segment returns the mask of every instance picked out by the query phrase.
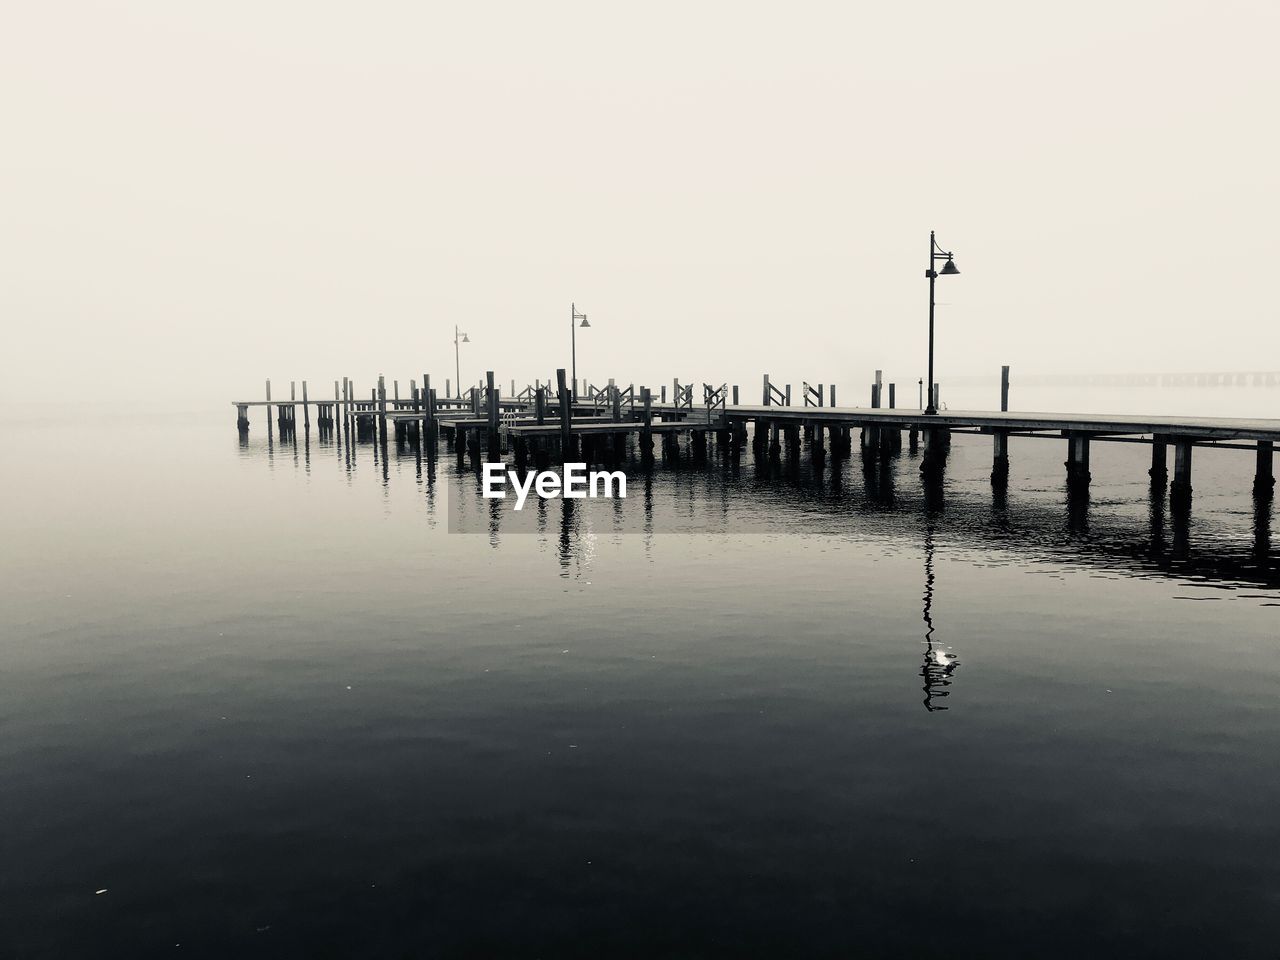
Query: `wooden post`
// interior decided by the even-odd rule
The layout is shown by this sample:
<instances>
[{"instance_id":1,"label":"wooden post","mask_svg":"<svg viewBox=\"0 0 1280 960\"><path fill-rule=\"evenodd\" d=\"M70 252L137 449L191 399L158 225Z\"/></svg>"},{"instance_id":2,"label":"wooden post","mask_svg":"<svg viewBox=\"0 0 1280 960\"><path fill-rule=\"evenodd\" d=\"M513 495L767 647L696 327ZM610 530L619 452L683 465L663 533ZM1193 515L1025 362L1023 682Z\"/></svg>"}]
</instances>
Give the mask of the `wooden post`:
<instances>
[{"instance_id":1,"label":"wooden post","mask_svg":"<svg viewBox=\"0 0 1280 960\"><path fill-rule=\"evenodd\" d=\"M1268 498L1272 496L1275 483L1273 468L1273 441L1260 439L1257 443L1257 451L1256 470L1253 488L1254 496L1261 498Z\"/></svg>"},{"instance_id":2,"label":"wooden post","mask_svg":"<svg viewBox=\"0 0 1280 960\"><path fill-rule=\"evenodd\" d=\"M612 406L612 421L616 423L621 421L621 417L620 394L618 389L611 379L608 388L611 394Z\"/></svg>"},{"instance_id":3,"label":"wooden post","mask_svg":"<svg viewBox=\"0 0 1280 960\"><path fill-rule=\"evenodd\" d=\"M894 409L896 405L895 391L896 387L895 383L891 382L888 386L888 406L890 409Z\"/></svg>"},{"instance_id":4,"label":"wooden post","mask_svg":"<svg viewBox=\"0 0 1280 960\"><path fill-rule=\"evenodd\" d=\"M564 368L557 368L557 381L560 403L561 437L562 457L570 455L572 412L570 395L567 385Z\"/></svg>"},{"instance_id":5,"label":"wooden post","mask_svg":"<svg viewBox=\"0 0 1280 960\"><path fill-rule=\"evenodd\" d=\"M265 385L266 401L266 421L270 431L271 417L271 383L268 378Z\"/></svg>"},{"instance_id":6,"label":"wooden post","mask_svg":"<svg viewBox=\"0 0 1280 960\"><path fill-rule=\"evenodd\" d=\"M941 477L945 469L948 445L944 436L944 430L937 428L927 428L923 430L924 436L924 447L920 468L921 472L926 478L935 479Z\"/></svg>"},{"instance_id":7,"label":"wooden post","mask_svg":"<svg viewBox=\"0 0 1280 960\"><path fill-rule=\"evenodd\" d=\"M1179 437L1174 439L1174 477L1170 492L1171 501L1183 504L1190 502L1191 492L1192 443L1189 439Z\"/></svg>"},{"instance_id":8,"label":"wooden post","mask_svg":"<svg viewBox=\"0 0 1280 960\"><path fill-rule=\"evenodd\" d=\"M661 403L665 404L667 400L666 387L665 385L661 385Z\"/></svg>"},{"instance_id":9,"label":"wooden post","mask_svg":"<svg viewBox=\"0 0 1280 960\"><path fill-rule=\"evenodd\" d=\"M377 399L377 409L379 420L379 440L384 446L387 442L387 419L386 398L385 381L384 376L380 374L378 380L378 385L376 393Z\"/></svg>"},{"instance_id":10,"label":"wooden post","mask_svg":"<svg viewBox=\"0 0 1280 960\"><path fill-rule=\"evenodd\" d=\"M643 459L648 460L652 458L652 396L649 387L641 387L641 393L643 428L640 435L640 451Z\"/></svg>"},{"instance_id":11,"label":"wooden post","mask_svg":"<svg viewBox=\"0 0 1280 960\"><path fill-rule=\"evenodd\" d=\"M829 390L829 405L834 408L837 404L836 399L836 388L835 384L831 384Z\"/></svg>"},{"instance_id":12,"label":"wooden post","mask_svg":"<svg viewBox=\"0 0 1280 960\"><path fill-rule=\"evenodd\" d=\"M735 384L732 388L732 404L736 406L739 405L739 387Z\"/></svg>"},{"instance_id":13,"label":"wooden post","mask_svg":"<svg viewBox=\"0 0 1280 960\"><path fill-rule=\"evenodd\" d=\"M791 406L791 385L787 383L785 391L785 406Z\"/></svg>"},{"instance_id":14,"label":"wooden post","mask_svg":"<svg viewBox=\"0 0 1280 960\"><path fill-rule=\"evenodd\" d=\"M1069 489L1082 490L1088 487L1090 481L1089 462L1089 434L1074 431L1068 438L1068 459L1065 464L1067 471L1067 481Z\"/></svg>"},{"instance_id":15,"label":"wooden post","mask_svg":"<svg viewBox=\"0 0 1280 960\"><path fill-rule=\"evenodd\" d=\"M398 383L398 379L393 381L393 401L397 404L400 399L399 394Z\"/></svg>"},{"instance_id":16,"label":"wooden post","mask_svg":"<svg viewBox=\"0 0 1280 960\"><path fill-rule=\"evenodd\" d=\"M452 398L451 381L449 378L446 378L446 398Z\"/></svg>"},{"instance_id":17,"label":"wooden post","mask_svg":"<svg viewBox=\"0 0 1280 960\"><path fill-rule=\"evenodd\" d=\"M538 386L535 392L535 410L536 422L540 425L545 424L545 415L546 393L545 387Z\"/></svg>"},{"instance_id":18,"label":"wooden post","mask_svg":"<svg viewBox=\"0 0 1280 960\"><path fill-rule=\"evenodd\" d=\"M991 482L997 486L1007 481L1009 468L1008 447L1008 432L1003 430L995 430L993 434L993 464L991 476Z\"/></svg>"},{"instance_id":19,"label":"wooden post","mask_svg":"<svg viewBox=\"0 0 1280 960\"><path fill-rule=\"evenodd\" d=\"M1009 386L1010 365L1003 365L1001 369L1001 412L1008 412Z\"/></svg>"},{"instance_id":20,"label":"wooden post","mask_svg":"<svg viewBox=\"0 0 1280 960\"><path fill-rule=\"evenodd\" d=\"M309 413L309 406L307 381L303 380L302 385L304 413L304 431L309 431L310 424Z\"/></svg>"},{"instance_id":21,"label":"wooden post","mask_svg":"<svg viewBox=\"0 0 1280 960\"><path fill-rule=\"evenodd\" d=\"M763 376L763 405L767 406L771 406L771 392L770 387L769 376L766 372Z\"/></svg>"},{"instance_id":22,"label":"wooden post","mask_svg":"<svg viewBox=\"0 0 1280 960\"><path fill-rule=\"evenodd\" d=\"M490 455L497 454L500 450L499 419L500 414L499 397L499 391L495 384L493 371L486 372L488 409L487 414L488 444Z\"/></svg>"},{"instance_id":23,"label":"wooden post","mask_svg":"<svg viewBox=\"0 0 1280 960\"><path fill-rule=\"evenodd\" d=\"M1167 436L1153 433L1152 443L1151 462L1149 473L1153 484L1164 485L1167 480Z\"/></svg>"}]
</instances>

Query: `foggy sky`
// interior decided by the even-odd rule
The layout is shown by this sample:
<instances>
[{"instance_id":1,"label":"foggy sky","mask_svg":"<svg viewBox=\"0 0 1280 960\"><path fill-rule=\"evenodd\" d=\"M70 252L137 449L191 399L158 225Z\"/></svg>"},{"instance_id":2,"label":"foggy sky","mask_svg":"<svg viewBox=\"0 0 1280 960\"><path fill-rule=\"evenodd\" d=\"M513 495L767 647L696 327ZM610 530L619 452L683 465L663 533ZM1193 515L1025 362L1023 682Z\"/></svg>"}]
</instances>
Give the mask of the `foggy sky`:
<instances>
[{"instance_id":1,"label":"foggy sky","mask_svg":"<svg viewBox=\"0 0 1280 960\"><path fill-rule=\"evenodd\" d=\"M337 377L453 377L453 324L469 332L462 377L530 380L569 366L569 302L588 312L593 326L579 337L579 375L656 384L672 379L742 382L752 398L766 369L778 381L838 382L852 401L877 366L902 383L924 375L929 229L955 253L962 275L939 280L938 377L988 372L1131 371L1280 368L1273 272L1280 259L1276 95L1280 87L1280 7L1273 2L655 3L479 4L256 2L54 3L9 4L0 21L1 190L0 309L6 332L0 395L8 402L42 391L100 390L114 397L170 395L209 404L261 394L261 380L309 379L322 395Z\"/></svg>"}]
</instances>

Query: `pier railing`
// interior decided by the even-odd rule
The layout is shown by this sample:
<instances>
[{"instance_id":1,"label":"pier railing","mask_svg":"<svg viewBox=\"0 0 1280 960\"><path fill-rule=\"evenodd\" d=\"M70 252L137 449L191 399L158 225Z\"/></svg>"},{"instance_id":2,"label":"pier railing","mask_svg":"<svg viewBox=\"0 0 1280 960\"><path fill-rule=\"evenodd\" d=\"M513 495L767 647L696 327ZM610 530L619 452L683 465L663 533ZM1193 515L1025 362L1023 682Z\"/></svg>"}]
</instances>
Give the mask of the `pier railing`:
<instances>
[{"instance_id":1,"label":"pier railing","mask_svg":"<svg viewBox=\"0 0 1280 960\"><path fill-rule=\"evenodd\" d=\"M681 384L677 378L673 383L673 394L674 404L677 409L685 409L692 412L693 408L693 384Z\"/></svg>"},{"instance_id":2,"label":"pier railing","mask_svg":"<svg viewBox=\"0 0 1280 960\"><path fill-rule=\"evenodd\" d=\"M763 376L763 402L764 406L779 405L790 406L790 384L786 385L785 391L779 389L771 383L769 376L766 372Z\"/></svg>"},{"instance_id":3,"label":"pier railing","mask_svg":"<svg viewBox=\"0 0 1280 960\"><path fill-rule=\"evenodd\" d=\"M719 411L718 416L723 418L727 407L728 383L722 384L718 387L703 383L704 402L706 409L708 423L713 422L713 412Z\"/></svg>"}]
</instances>

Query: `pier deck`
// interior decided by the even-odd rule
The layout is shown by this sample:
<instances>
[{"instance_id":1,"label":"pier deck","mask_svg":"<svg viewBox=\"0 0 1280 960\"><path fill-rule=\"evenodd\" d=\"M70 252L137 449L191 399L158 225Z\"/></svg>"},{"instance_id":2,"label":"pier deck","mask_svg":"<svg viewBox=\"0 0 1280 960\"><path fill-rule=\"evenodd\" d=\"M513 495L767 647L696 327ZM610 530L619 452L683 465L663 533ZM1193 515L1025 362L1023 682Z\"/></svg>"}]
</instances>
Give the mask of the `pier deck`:
<instances>
[{"instance_id":1,"label":"pier deck","mask_svg":"<svg viewBox=\"0 0 1280 960\"><path fill-rule=\"evenodd\" d=\"M488 458L500 457L509 439L518 457L578 456L578 440L614 455L625 447L625 435L638 435L646 457L653 437L660 434L666 452L678 452L680 433L688 434L696 456L704 455L710 434L735 457L747 442L751 425L757 452L777 457L784 445L790 458L798 455L802 435L817 463L825 458L829 443L833 457L851 454L850 430L860 427L863 456L880 457L901 449L903 432L909 433L912 451L922 439L921 471L928 479L942 476L953 432L984 433L993 438L992 484L1008 481L1010 436L1061 437L1067 441L1067 487L1078 492L1088 488L1090 443L1096 441L1148 443L1152 448L1150 476L1154 485L1168 482L1167 450L1174 447L1171 499L1178 503L1190 497L1192 451L1195 446L1222 446L1256 451L1254 494L1269 498L1274 485L1273 450L1280 437L1280 419L1008 411L1008 366L1002 370L1001 411L941 410L933 415L916 408L896 408L894 384L888 384L888 406L881 405L882 383L877 370L869 407L834 406L835 387L802 383L799 406L791 404L791 385L780 388L764 376L761 404L739 404L739 387L702 383L701 404L692 384L673 381L670 404L663 386L659 397L646 387L591 387L573 398L564 371L558 369L555 389L536 385L503 399L490 371L482 387L468 387L463 398L439 398L424 374L422 391L410 380L410 397L388 396L383 376L367 399L358 399L350 381L335 382L333 400L309 399L305 380L300 401L291 382L289 399L272 402L268 380L265 400L236 401L239 429L247 432L249 407L278 407L281 431L293 431L299 405L307 425L314 405L322 431L334 428L340 416L359 440L386 440L390 424L398 441L424 438L433 443L441 428L453 434L460 450L485 448Z\"/></svg>"},{"instance_id":2,"label":"pier deck","mask_svg":"<svg viewBox=\"0 0 1280 960\"><path fill-rule=\"evenodd\" d=\"M897 424L932 429L956 429L973 428L983 431L1082 433L1124 435L1160 434L1210 440L1280 440L1280 419L1216 418L1064 413L970 411L945 411L928 416L918 409L771 406L761 405L735 405L724 408L729 419L837 422L861 426ZM666 415L675 409L669 406L654 406L653 413Z\"/></svg>"}]
</instances>

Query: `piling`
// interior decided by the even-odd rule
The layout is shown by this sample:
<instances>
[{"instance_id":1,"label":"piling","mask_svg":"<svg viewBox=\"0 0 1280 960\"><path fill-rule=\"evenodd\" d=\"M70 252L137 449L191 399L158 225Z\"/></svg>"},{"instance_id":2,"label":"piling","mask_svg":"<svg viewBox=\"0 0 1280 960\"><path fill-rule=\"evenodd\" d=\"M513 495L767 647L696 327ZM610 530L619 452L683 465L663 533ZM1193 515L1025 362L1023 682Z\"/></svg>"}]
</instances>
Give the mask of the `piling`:
<instances>
[{"instance_id":1,"label":"piling","mask_svg":"<svg viewBox=\"0 0 1280 960\"><path fill-rule=\"evenodd\" d=\"M1273 442L1268 440L1257 441L1257 450L1256 469L1253 487L1254 496L1261 498L1270 498L1273 494L1275 483L1273 471Z\"/></svg>"},{"instance_id":2,"label":"piling","mask_svg":"<svg viewBox=\"0 0 1280 960\"><path fill-rule=\"evenodd\" d=\"M1001 404L1000 408L1003 413L1008 411L1010 365L1003 365L1001 369Z\"/></svg>"},{"instance_id":3,"label":"piling","mask_svg":"<svg viewBox=\"0 0 1280 960\"><path fill-rule=\"evenodd\" d=\"M385 446L387 442L387 412L385 383L384 376L380 374L378 379L377 396L377 409L379 428L379 441Z\"/></svg>"},{"instance_id":4,"label":"piling","mask_svg":"<svg viewBox=\"0 0 1280 960\"><path fill-rule=\"evenodd\" d=\"M499 399L493 371L486 371L487 426L488 450L491 458L497 456L500 452L499 423Z\"/></svg>"},{"instance_id":5,"label":"piling","mask_svg":"<svg viewBox=\"0 0 1280 960\"><path fill-rule=\"evenodd\" d=\"M561 427L561 445L562 457L570 457L572 450L572 435L571 431L572 419L572 403L566 380L565 369L557 368L557 385L559 394Z\"/></svg>"},{"instance_id":6,"label":"piling","mask_svg":"<svg viewBox=\"0 0 1280 960\"><path fill-rule=\"evenodd\" d=\"M1163 486L1167 481L1167 436L1157 434L1152 437L1151 464L1149 471L1149 475L1153 484Z\"/></svg>"},{"instance_id":7,"label":"piling","mask_svg":"<svg viewBox=\"0 0 1280 960\"><path fill-rule=\"evenodd\" d=\"M1077 491L1087 489L1090 481L1089 463L1090 439L1088 434L1080 432L1072 432L1068 438L1068 458L1066 464L1068 489Z\"/></svg>"},{"instance_id":8,"label":"piling","mask_svg":"<svg viewBox=\"0 0 1280 960\"><path fill-rule=\"evenodd\" d=\"M1193 445L1190 439L1179 437L1174 439L1174 477L1170 490L1171 502L1179 504L1189 503L1192 491L1191 480L1192 456Z\"/></svg>"},{"instance_id":9,"label":"piling","mask_svg":"<svg viewBox=\"0 0 1280 960\"><path fill-rule=\"evenodd\" d=\"M995 430L993 434L993 463L991 477L991 483L998 486L1003 484L1007 481L1009 469L1008 446L1008 432L1003 430Z\"/></svg>"},{"instance_id":10,"label":"piling","mask_svg":"<svg viewBox=\"0 0 1280 960\"><path fill-rule=\"evenodd\" d=\"M939 428L925 428L923 432L924 436L924 448L921 460L920 471L926 480L935 480L941 478L944 472L949 448L949 438L945 429Z\"/></svg>"}]
</instances>

